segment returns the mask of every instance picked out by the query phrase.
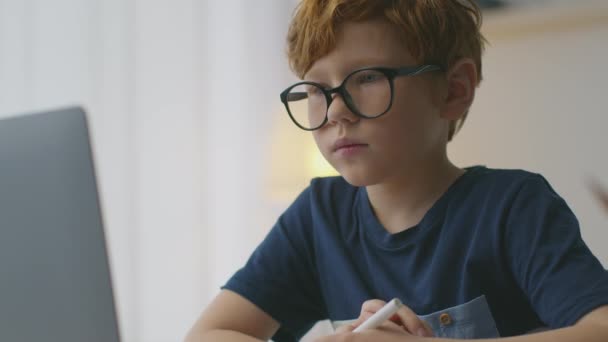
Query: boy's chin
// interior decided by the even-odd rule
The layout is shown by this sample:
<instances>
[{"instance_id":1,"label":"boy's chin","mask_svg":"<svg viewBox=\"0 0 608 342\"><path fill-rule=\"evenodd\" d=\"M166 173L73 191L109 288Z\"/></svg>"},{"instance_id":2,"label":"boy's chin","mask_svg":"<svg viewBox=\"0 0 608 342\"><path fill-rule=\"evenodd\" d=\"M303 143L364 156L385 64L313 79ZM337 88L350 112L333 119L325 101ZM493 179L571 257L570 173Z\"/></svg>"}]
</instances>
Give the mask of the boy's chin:
<instances>
[{"instance_id":1,"label":"boy's chin","mask_svg":"<svg viewBox=\"0 0 608 342\"><path fill-rule=\"evenodd\" d=\"M375 183L372 175L366 173L347 171L343 172L339 172L342 177L352 186L360 187L372 185Z\"/></svg>"}]
</instances>

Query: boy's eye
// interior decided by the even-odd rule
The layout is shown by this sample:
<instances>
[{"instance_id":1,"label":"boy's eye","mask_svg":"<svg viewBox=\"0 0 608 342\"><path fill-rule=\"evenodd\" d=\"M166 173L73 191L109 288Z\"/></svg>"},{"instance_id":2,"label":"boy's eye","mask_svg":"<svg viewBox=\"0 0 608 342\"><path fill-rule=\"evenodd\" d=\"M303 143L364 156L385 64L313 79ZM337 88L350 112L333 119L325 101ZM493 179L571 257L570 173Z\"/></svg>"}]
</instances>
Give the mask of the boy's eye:
<instances>
[{"instance_id":1,"label":"boy's eye","mask_svg":"<svg viewBox=\"0 0 608 342\"><path fill-rule=\"evenodd\" d=\"M375 71L362 71L362 72L356 75L356 83L361 84L376 82L381 80L385 78L385 77L382 73Z\"/></svg>"}]
</instances>

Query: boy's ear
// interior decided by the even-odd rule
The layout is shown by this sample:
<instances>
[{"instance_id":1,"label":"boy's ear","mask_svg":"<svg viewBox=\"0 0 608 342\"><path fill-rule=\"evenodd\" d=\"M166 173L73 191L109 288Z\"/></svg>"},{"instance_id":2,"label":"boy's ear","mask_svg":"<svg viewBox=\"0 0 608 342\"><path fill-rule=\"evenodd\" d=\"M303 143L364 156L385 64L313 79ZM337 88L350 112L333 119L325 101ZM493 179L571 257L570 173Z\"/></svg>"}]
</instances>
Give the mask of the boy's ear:
<instances>
[{"instance_id":1,"label":"boy's ear","mask_svg":"<svg viewBox=\"0 0 608 342\"><path fill-rule=\"evenodd\" d=\"M471 105L475 96L475 92L478 82L478 75L475 62L469 58L462 58L455 63L446 73L446 87L442 104L442 117L449 120L458 120L463 114L467 112Z\"/></svg>"}]
</instances>

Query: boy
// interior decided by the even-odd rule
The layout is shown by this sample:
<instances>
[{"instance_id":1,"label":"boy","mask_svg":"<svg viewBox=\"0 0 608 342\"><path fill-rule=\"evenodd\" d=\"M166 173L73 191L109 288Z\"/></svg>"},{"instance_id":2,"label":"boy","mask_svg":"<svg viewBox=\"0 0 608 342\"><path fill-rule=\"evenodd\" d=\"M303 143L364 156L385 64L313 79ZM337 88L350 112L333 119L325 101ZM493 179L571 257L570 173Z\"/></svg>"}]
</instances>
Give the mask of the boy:
<instances>
[{"instance_id":1,"label":"boy","mask_svg":"<svg viewBox=\"0 0 608 342\"><path fill-rule=\"evenodd\" d=\"M608 341L608 274L582 241L574 214L540 175L514 170L494 170L479 166L462 169L450 163L445 148L464 121L481 78L482 37L479 31L481 17L477 6L470 0L304 0L298 7L288 35L288 53L292 68L304 81L287 88L280 96L291 118L299 128L311 131L322 154L342 176L315 179L285 212L245 266L232 277L193 328L187 341L216 341L297 340L318 320L330 319L338 331L318 341L424 341L433 336L446 339L493 338L516 336L509 341ZM381 327L354 334L353 330L391 298L399 298L406 306ZM531 334L526 334L539 329L559 329Z\"/></svg>"}]
</instances>

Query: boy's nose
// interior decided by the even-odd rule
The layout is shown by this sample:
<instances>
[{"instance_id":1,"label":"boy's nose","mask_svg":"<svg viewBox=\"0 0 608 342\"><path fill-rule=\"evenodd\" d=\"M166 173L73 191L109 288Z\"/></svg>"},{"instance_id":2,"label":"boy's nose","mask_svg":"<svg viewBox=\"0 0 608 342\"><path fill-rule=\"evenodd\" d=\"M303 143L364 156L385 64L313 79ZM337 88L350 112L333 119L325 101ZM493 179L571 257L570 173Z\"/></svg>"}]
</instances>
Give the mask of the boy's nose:
<instances>
[{"instance_id":1,"label":"boy's nose","mask_svg":"<svg viewBox=\"0 0 608 342\"><path fill-rule=\"evenodd\" d=\"M361 119L351 111L346 104L342 96L337 94L333 94L332 101L328 108L327 115L329 124L344 123L355 123Z\"/></svg>"}]
</instances>

